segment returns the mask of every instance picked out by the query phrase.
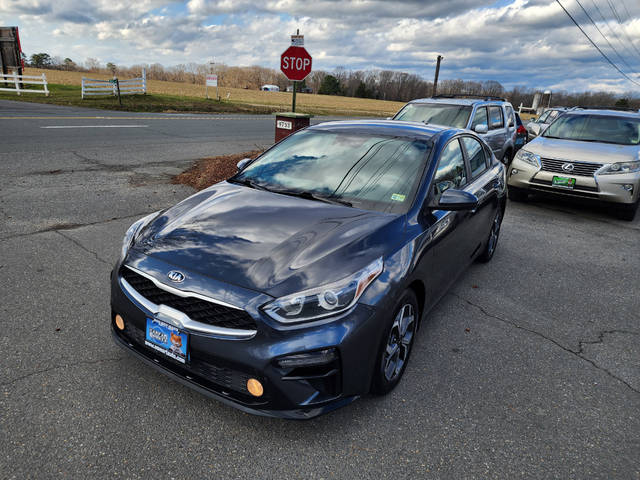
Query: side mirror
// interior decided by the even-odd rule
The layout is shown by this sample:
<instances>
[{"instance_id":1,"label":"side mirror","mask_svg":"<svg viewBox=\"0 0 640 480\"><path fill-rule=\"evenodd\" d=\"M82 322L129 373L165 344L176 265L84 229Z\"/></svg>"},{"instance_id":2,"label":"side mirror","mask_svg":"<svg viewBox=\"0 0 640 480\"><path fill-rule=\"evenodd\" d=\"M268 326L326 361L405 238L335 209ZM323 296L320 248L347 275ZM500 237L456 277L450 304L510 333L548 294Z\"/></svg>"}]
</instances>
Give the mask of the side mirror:
<instances>
[{"instance_id":1,"label":"side mirror","mask_svg":"<svg viewBox=\"0 0 640 480\"><path fill-rule=\"evenodd\" d=\"M248 158L244 158L237 163L237 168L238 172L242 170L252 159Z\"/></svg>"},{"instance_id":2,"label":"side mirror","mask_svg":"<svg viewBox=\"0 0 640 480\"><path fill-rule=\"evenodd\" d=\"M479 134L486 134L488 131L488 126L485 124L479 124L475 126L474 131Z\"/></svg>"},{"instance_id":3,"label":"side mirror","mask_svg":"<svg viewBox=\"0 0 640 480\"><path fill-rule=\"evenodd\" d=\"M536 123L530 125L531 130L536 136L540 134L541 128L540 124Z\"/></svg>"},{"instance_id":4,"label":"side mirror","mask_svg":"<svg viewBox=\"0 0 640 480\"><path fill-rule=\"evenodd\" d=\"M479 201L477 197L471 193L460 190L448 189L442 193L438 201L428 205L432 208L449 211L466 210L470 210L477 207Z\"/></svg>"}]
</instances>

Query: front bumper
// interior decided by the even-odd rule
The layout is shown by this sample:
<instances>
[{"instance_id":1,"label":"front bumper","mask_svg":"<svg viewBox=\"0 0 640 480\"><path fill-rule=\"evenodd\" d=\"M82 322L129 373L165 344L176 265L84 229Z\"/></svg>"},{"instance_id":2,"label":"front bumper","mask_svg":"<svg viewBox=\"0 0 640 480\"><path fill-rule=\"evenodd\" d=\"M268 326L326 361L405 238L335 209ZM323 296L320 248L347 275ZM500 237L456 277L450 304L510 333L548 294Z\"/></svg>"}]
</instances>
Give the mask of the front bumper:
<instances>
[{"instance_id":1,"label":"front bumper","mask_svg":"<svg viewBox=\"0 0 640 480\"><path fill-rule=\"evenodd\" d=\"M640 173L633 173L614 175L607 175L581 176L568 173L559 173L542 170L516 158L509 167L507 182L509 186L529 190L594 200L602 202L624 204L631 204L638 200L640 189ZM562 176L576 179L576 185L572 189L552 185L553 176ZM628 185L632 185L632 191L628 190Z\"/></svg>"},{"instance_id":2,"label":"front bumper","mask_svg":"<svg viewBox=\"0 0 640 480\"><path fill-rule=\"evenodd\" d=\"M241 291L236 287L228 285L229 294L227 298L241 298L253 295L259 300L246 300L246 311L255 319L256 333L250 338L239 339L226 338L187 328L189 357L184 365L145 345L146 319L156 315L124 290L118 264L111 277L112 332L117 344L130 351L150 365L195 390L247 412L261 415L300 419L311 418L347 404L368 391L384 319L383 310L360 304L352 310L330 321L305 327L280 327L258 310L254 305L264 303L264 295ZM334 348L336 356L331 362L301 367L283 368L277 361L292 355L322 351ZM147 271L167 271L172 268L148 257L136 266ZM259 380L265 389L261 397L252 396L246 386L250 377ZM121 331L114 322L115 314L123 316L125 328ZM218 284L213 290L221 291Z\"/></svg>"}]
</instances>

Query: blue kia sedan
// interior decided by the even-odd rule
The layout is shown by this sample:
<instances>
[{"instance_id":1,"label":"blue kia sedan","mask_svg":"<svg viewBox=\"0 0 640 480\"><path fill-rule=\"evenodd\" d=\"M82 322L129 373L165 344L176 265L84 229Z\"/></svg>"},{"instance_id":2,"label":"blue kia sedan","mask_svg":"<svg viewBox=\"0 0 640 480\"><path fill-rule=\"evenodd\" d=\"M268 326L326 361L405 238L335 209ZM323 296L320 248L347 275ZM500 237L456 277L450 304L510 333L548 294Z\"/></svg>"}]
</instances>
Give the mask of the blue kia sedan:
<instances>
[{"instance_id":1,"label":"blue kia sedan","mask_svg":"<svg viewBox=\"0 0 640 480\"><path fill-rule=\"evenodd\" d=\"M167 210L154 213L134 223L127 232L111 280L111 323L115 341L150 365L194 389L250 413L289 418L310 418L344 405L367 393L384 394L396 387L406 369L419 324L471 261L490 261L496 248L505 209L505 170L489 148L473 131L398 121L340 121L321 124L296 132L254 159L239 162L237 175L195 194Z\"/></svg>"}]
</instances>

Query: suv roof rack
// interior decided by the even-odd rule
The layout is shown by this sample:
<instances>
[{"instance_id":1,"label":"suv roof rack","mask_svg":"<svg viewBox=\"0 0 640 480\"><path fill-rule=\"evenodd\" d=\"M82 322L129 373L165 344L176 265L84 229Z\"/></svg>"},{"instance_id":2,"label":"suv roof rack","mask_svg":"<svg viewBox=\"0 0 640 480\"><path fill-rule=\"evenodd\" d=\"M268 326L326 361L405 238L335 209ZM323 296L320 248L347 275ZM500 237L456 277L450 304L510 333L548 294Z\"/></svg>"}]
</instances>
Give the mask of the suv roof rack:
<instances>
[{"instance_id":1,"label":"suv roof rack","mask_svg":"<svg viewBox=\"0 0 640 480\"><path fill-rule=\"evenodd\" d=\"M576 106L571 108L571 110L577 109L592 110L611 110L618 111L635 112L639 112L639 110L634 108L617 106Z\"/></svg>"},{"instance_id":2,"label":"suv roof rack","mask_svg":"<svg viewBox=\"0 0 640 480\"><path fill-rule=\"evenodd\" d=\"M489 101L489 100L502 101L507 101L507 99L500 97L488 95L470 94L439 94L432 97L433 98L472 98L483 99Z\"/></svg>"}]
</instances>

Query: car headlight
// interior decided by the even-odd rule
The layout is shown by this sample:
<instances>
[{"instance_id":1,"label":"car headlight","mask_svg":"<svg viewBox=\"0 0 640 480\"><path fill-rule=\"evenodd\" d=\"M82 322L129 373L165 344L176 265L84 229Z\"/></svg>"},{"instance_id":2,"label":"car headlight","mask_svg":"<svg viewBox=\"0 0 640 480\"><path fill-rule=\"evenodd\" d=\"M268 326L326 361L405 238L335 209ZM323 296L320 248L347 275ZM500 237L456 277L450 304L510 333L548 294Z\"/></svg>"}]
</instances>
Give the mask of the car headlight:
<instances>
[{"instance_id":1,"label":"car headlight","mask_svg":"<svg viewBox=\"0 0 640 480\"><path fill-rule=\"evenodd\" d=\"M282 323L294 323L310 321L341 313L353 307L368 286L376 279L383 269L383 258L379 258L363 269L348 277L339 281L279 298L263 306L263 311L275 320Z\"/></svg>"},{"instance_id":2,"label":"car headlight","mask_svg":"<svg viewBox=\"0 0 640 480\"><path fill-rule=\"evenodd\" d=\"M133 243L135 238L137 234L142 228L153 220L159 213L159 211L151 214L143 218L138 220L131 225L125 234L122 245L121 252L121 259L124 259Z\"/></svg>"},{"instance_id":3,"label":"car headlight","mask_svg":"<svg viewBox=\"0 0 640 480\"><path fill-rule=\"evenodd\" d=\"M638 161L626 162L614 163L607 165L600 170L597 174L623 174L636 172L640 171L640 160Z\"/></svg>"},{"instance_id":4,"label":"car headlight","mask_svg":"<svg viewBox=\"0 0 640 480\"><path fill-rule=\"evenodd\" d=\"M515 159L523 161L540 169L541 165L540 156L523 149L520 149L516 154Z\"/></svg>"}]
</instances>

